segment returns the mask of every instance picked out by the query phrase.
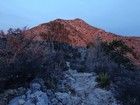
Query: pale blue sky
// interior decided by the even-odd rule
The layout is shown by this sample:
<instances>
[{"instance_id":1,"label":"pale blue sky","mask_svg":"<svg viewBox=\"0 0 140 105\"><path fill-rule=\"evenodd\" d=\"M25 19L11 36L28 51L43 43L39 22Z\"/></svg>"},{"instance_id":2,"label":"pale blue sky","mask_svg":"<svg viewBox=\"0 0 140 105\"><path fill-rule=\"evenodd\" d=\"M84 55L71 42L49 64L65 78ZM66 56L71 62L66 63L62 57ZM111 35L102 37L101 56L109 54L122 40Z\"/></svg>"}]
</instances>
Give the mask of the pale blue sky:
<instances>
[{"instance_id":1,"label":"pale blue sky","mask_svg":"<svg viewBox=\"0 0 140 105\"><path fill-rule=\"evenodd\" d=\"M48 22L50 21L58 18L67 19L81 18L82 19L91 25L96 27L101 28L109 32L115 33L121 35L127 35L140 36L140 0L68 0L17 0L0 0L0 29L2 29L6 30L11 27L16 28L18 27L21 28L25 26L32 27L42 23Z\"/></svg>"}]
</instances>

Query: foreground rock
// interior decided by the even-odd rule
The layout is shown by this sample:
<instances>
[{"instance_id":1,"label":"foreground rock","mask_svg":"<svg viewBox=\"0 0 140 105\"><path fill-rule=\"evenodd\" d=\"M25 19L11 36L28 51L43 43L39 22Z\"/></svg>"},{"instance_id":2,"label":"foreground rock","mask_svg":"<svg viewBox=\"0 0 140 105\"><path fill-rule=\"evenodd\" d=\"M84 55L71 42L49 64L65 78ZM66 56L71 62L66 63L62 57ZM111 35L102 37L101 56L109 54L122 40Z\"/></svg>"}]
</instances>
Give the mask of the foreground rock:
<instances>
[{"instance_id":1,"label":"foreground rock","mask_svg":"<svg viewBox=\"0 0 140 105\"><path fill-rule=\"evenodd\" d=\"M49 99L45 91L44 93L41 89L42 88L40 83L32 83L30 87L30 89L28 89L25 95L20 96L16 97L9 102L9 105L48 105L49 103Z\"/></svg>"},{"instance_id":2,"label":"foreground rock","mask_svg":"<svg viewBox=\"0 0 140 105\"><path fill-rule=\"evenodd\" d=\"M26 93L20 96L13 98L9 103L9 105L120 105L115 99L113 95L110 91L97 87L97 82L95 81L96 77L97 76L93 73L77 73L79 72L72 70L70 70L65 72L65 79L61 81L61 82L58 86L58 87L60 91L56 92L54 92L51 90L49 90L45 89L43 84L44 84L43 80L36 81L32 83L31 84L30 89L27 89Z\"/></svg>"}]
</instances>

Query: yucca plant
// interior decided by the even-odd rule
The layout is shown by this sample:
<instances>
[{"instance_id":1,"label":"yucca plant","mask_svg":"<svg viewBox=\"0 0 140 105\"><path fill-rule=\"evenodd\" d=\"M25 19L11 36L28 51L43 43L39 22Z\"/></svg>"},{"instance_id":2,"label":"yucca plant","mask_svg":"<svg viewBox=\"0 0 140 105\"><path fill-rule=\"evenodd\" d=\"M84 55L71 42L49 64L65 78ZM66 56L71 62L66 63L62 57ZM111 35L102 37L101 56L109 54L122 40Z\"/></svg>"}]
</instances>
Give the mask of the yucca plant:
<instances>
[{"instance_id":1,"label":"yucca plant","mask_svg":"<svg viewBox=\"0 0 140 105\"><path fill-rule=\"evenodd\" d=\"M99 86L103 87L103 88L107 87L110 83L110 79L108 74L106 73L100 73L97 78L96 80L99 82Z\"/></svg>"}]
</instances>

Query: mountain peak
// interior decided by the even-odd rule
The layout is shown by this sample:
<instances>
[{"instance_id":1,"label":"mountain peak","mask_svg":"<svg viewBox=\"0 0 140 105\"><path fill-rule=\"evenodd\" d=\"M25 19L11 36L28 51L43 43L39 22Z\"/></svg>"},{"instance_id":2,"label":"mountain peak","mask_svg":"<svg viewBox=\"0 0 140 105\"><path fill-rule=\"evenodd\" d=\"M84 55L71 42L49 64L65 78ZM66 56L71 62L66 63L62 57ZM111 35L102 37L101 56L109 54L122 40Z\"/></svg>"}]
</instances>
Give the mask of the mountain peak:
<instances>
[{"instance_id":1,"label":"mountain peak","mask_svg":"<svg viewBox=\"0 0 140 105\"><path fill-rule=\"evenodd\" d=\"M79 18L75 18L74 21L80 21L85 22L83 20Z\"/></svg>"},{"instance_id":2,"label":"mountain peak","mask_svg":"<svg viewBox=\"0 0 140 105\"><path fill-rule=\"evenodd\" d=\"M53 20L56 21L83 21L83 20L79 18L71 19L67 19L69 20L65 19L57 18L59 19Z\"/></svg>"},{"instance_id":3,"label":"mountain peak","mask_svg":"<svg viewBox=\"0 0 140 105\"><path fill-rule=\"evenodd\" d=\"M75 18L77 19L71 20L58 19L48 22L49 23L44 23L29 30L28 31L28 32L30 35L32 31L32 34L38 35L38 37L37 38L41 40L42 38L42 40L46 40L48 39L48 35L50 36L52 40L58 41L62 40L61 41L74 45L76 45L81 46L82 44L82 46L87 44L88 42L93 40L92 36L93 37L94 35L93 34L97 32L100 29L91 26L85 22L81 19L79 18ZM40 34L44 34L46 35L45 39L41 37L40 38Z\"/></svg>"},{"instance_id":4,"label":"mountain peak","mask_svg":"<svg viewBox=\"0 0 140 105\"><path fill-rule=\"evenodd\" d=\"M106 32L103 30L92 26L86 23L86 22L79 18L74 18L76 19L70 20L58 19L51 21L47 23L40 24L40 25L33 28L27 31L29 32L26 33L33 34L37 35L36 39L39 40L48 40L48 37L55 41L60 41L68 43L74 45L80 46L84 46L91 42L98 37L99 37L105 41L110 40L116 39L116 35L111 33ZM42 38L40 35L40 34L44 34L46 36ZM118 35L117 39L119 37Z\"/></svg>"},{"instance_id":5,"label":"mountain peak","mask_svg":"<svg viewBox=\"0 0 140 105\"><path fill-rule=\"evenodd\" d=\"M85 21L81 20L83 19L78 18L66 20L67 19L59 19L61 18L57 19L50 22L81 22L85 23Z\"/></svg>"}]
</instances>

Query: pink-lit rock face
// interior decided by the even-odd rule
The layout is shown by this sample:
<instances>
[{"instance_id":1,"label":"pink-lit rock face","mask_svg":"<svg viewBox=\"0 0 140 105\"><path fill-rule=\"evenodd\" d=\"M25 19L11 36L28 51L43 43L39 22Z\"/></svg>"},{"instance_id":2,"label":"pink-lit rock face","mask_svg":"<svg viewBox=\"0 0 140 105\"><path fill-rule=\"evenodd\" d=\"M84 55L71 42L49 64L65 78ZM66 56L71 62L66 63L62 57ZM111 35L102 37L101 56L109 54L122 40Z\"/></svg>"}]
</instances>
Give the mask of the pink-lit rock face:
<instances>
[{"instance_id":1,"label":"pink-lit rock face","mask_svg":"<svg viewBox=\"0 0 140 105\"><path fill-rule=\"evenodd\" d=\"M82 20L78 18L77 19L71 20L66 20L58 19L47 23L41 24L31 29L29 29L26 33L28 38L31 35L36 35L35 39L33 40L48 40L64 42L72 45L79 46L85 46L89 43L91 42L98 37L100 37L103 41L107 41L108 42L114 40L123 40L129 47L134 49L134 52L136 52L136 57L131 54L127 54L127 55L136 65L140 66L140 37L126 37L117 35L107 32L104 31L104 30L91 26Z\"/></svg>"}]
</instances>

